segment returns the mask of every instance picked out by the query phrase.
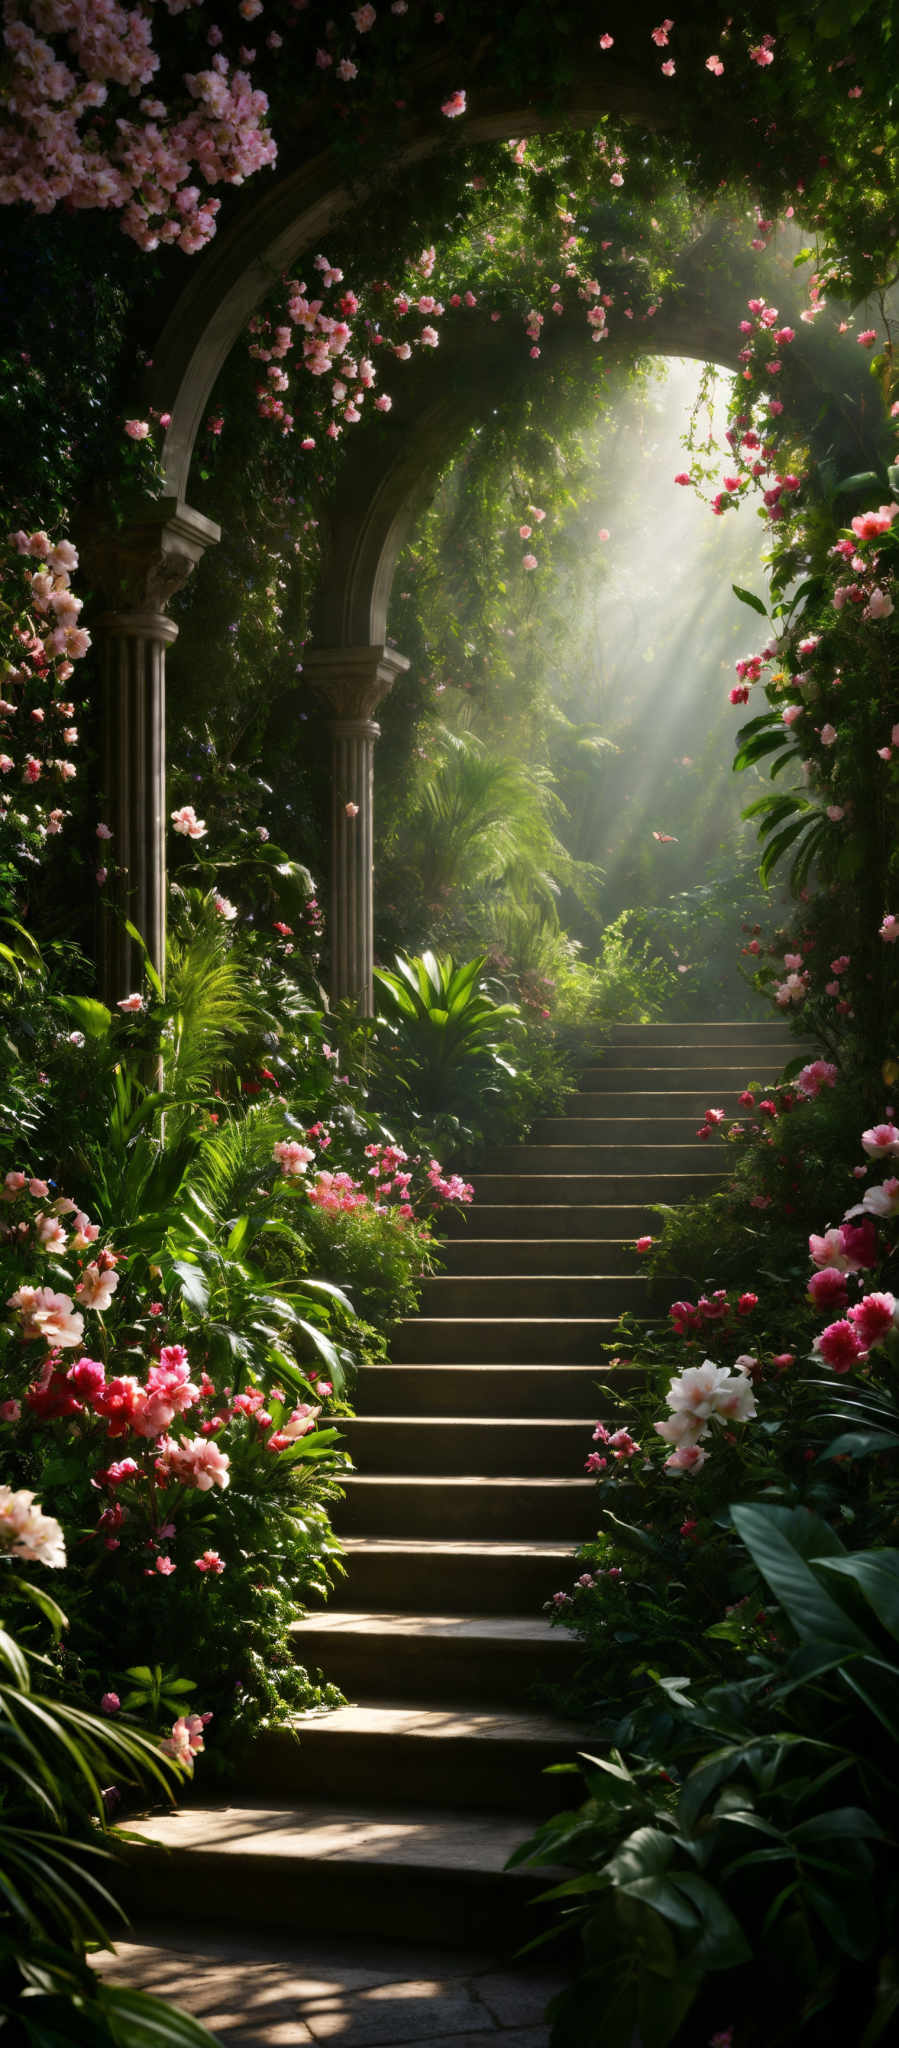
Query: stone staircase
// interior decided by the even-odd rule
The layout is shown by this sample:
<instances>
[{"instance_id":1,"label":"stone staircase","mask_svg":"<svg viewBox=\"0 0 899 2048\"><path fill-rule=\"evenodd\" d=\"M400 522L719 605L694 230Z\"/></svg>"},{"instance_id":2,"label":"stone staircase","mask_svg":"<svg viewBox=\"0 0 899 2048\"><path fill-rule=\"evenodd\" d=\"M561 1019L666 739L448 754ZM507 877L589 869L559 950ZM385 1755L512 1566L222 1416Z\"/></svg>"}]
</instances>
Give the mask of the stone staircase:
<instances>
[{"instance_id":1,"label":"stone staircase","mask_svg":"<svg viewBox=\"0 0 899 2048\"><path fill-rule=\"evenodd\" d=\"M570 1780L541 1777L546 1765L574 1754L583 1731L529 1704L535 1681L563 1683L577 1668L578 1646L543 1618L542 1603L570 1580L573 1549L596 1531L596 1487L582 1472L597 1417L612 1412L602 1350L624 1308L648 1316L678 1291L675 1281L654 1285L640 1270L633 1239L658 1225L648 1205L709 1192L723 1177L722 1149L695 1138L707 1105L736 1114L738 1093L752 1079L769 1083L799 1048L776 1023L618 1026L601 1064L586 1071L565 1115L542 1120L528 1144L497 1149L476 1181L476 1203L452 1222L444 1273L425 1281L420 1312L397 1329L390 1363L364 1368L357 1392L358 1414L342 1426L356 1467L334 1521L345 1543L347 1570L327 1609L295 1624L297 1656L341 1685L352 1705L271 1733L256 1745L234 1805L191 1807L130 1825L145 1842L126 1873L131 1910L328 1929L515 1950L534 1929L530 1903L546 1879L503 1867L536 1818L570 1796ZM620 1391L638 1377L618 1368L613 1377Z\"/></svg>"}]
</instances>

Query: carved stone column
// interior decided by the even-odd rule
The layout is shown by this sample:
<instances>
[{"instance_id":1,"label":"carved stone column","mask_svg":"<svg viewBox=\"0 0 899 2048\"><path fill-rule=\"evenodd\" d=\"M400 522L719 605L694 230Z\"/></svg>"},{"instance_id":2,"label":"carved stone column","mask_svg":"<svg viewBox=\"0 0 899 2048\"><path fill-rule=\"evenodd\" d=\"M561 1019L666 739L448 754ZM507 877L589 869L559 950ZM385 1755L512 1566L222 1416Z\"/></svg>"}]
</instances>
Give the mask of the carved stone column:
<instances>
[{"instance_id":1,"label":"carved stone column","mask_svg":"<svg viewBox=\"0 0 899 2048\"><path fill-rule=\"evenodd\" d=\"M330 990L332 1001L355 1000L365 1016L373 1010L373 806L374 744L381 730L372 715L400 673L409 668L408 659L392 648L384 645L308 650L303 664L306 677L326 700L334 715L329 726L332 738L332 790L330 940L331 957Z\"/></svg>"},{"instance_id":2,"label":"carved stone column","mask_svg":"<svg viewBox=\"0 0 899 2048\"><path fill-rule=\"evenodd\" d=\"M100 978L103 997L111 1004L140 984L140 956L124 929L125 917L141 932L157 972L164 973L166 916L165 654L177 636L178 626L165 615L165 607L221 531L213 522L183 504L166 500L150 501L139 519L115 535L95 531L87 536L84 548L93 580L112 607L95 621L103 674L103 784L107 820L113 835L108 847L114 914L104 916L101 938Z\"/></svg>"}]
</instances>

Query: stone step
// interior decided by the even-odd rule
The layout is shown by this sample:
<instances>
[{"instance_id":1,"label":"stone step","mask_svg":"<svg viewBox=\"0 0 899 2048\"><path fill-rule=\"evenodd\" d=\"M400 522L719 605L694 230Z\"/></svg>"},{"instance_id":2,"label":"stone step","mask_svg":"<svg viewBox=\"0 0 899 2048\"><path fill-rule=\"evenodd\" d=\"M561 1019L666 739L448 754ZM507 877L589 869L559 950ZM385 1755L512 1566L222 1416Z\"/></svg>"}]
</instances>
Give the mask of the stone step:
<instances>
[{"instance_id":1,"label":"stone step","mask_svg":"<svg viewBox=\"0 0 899 2048\"><path fill-rule=\"evenodd\" d=\"M359 1473L344 1479L344 1498L334 1504L331 1520L339 1535L489 1539L556 1539L576 1545L596 1535L599 1519L596 1486L590 1478L461 1476L457 1477L380 1477Z\"/></svg>"},{"instance_id":2,"label":"stone step","mask_svg":"<svg viewBox=\"0 0 899 2048\"><path fill-rule=\"evenodd\" d=\"M470 1614L538 1614L555 1591L569 1588L574 1572L575 1548L549 1540L442 1541L432 1538L347 1537L344 1541L346 1575L336 1579L328 1601L328 1607L423 1612L432 1603Z\"/></svg>"},{"instance_id":3,"label":"stone step","mask_svg":"<svg viewBox=\"0 0 899 2048\"><path fill-rule=\"evenodd\" d=\"M788 1042L794 1054L803 1049L801 1042L785 1032L783 1020L776 1018L686 1023L682 1022L620 1023L610 1027L609 1037L612 1044L638 1046L672 1042L688 1045L697 1045L735 1042L743 1043L775 1041L778 1045ZM814 1057L814 1050L809 1046L809 1057Z\"/></svg>"},{"instance_id":4,"label":"stone step","mask_svg":"<svg viewBox=\"0 0 899 2048\"><path fill-rule=\"evenodd\" d=\"M308 1615L289 1627L293 1654L309 1670L320 1670L344 1691L351 1703L377 1703L387 1697L417 1703L440 1701L444 1704L502 1702L523 1706L537 1684L569 1684L583 1659L583 1649L565 1628L553 1627L543 1616L376 1612L343 1609Z\"/></svg>"},{"instance_id":5,"label":"stone step","mask_svg":"<svg viewBox=\"0 0 899 2048\"><path fill-rule=\"evenodd\" d=\"M701 1091L711 1088L741 1091L754 1081L772 1082L794 1055L792 1047L767 1050L727 1046L717 1056L702 1048L652 1048L646 1061L637 1061L633 1048L611 1049L603 1064L583 1069L578 1080L578 1094L610 1090L621 1092L648 1091Z\"/></svg>"},{"instance_id":6,"label":"stone step","mask_svg":"<svg viewBox=\"0 0 899 2048\"><path fill-rule=\"evenodd\" d=\"M586 1413L604 1419L623 1411L620 1401L643 1385L643 1369L592 1365L478 1364L453 1363L434 1365L388 1363L361 1368L356 1394L360 1413L365 1416L409 1414L463 1418L485 1416L578 1418Z\"/></svg>"},{"instance_id":7,"label":"stone step","mask_svg":"<svg viewBox=\"0 0 899 2048\"><path fill-rule=\"evenodd\" d=\"M693 1145L707 1107L714 1106L724 1108L727 1115L738 1115L722 1103L713 1105L697 1097L702 1104L697 1112L674 1115L635 1111L616 1115L606 1115L602 1109L596 1116L575 1114L539 1120L533 1128L526 1149L553 1150L557 1147L571 1148L616 1147L626 1150L635 1145L663 1152L669 1147ZM490 1165L499 1165L498 1155L493 1152ZM575 1101L578 1106L585 1099L579 1096ZM666 1097L658 1100L665 1105Z\"/></svg>"},{"instance_id":8,"label":"stone step","mask_svg":"<svg viewBox=\"0 0 899 2048\"><path fill-rule=\"evenodd\" d=\"M474 1177L475 1201L494 1206L510 1205L542 1208L558 1204L581 1207L675 1202L711 1193L726 1175L726 1162L704 1145L699 1153L706 1170L572 1173L479 1173Z\"/></svg>"},{"instance_id":9,"label":"stone step","mask_svg":"<svg viewBox=\"0 0 899 2048\"><path fill-rule=\"evenodd\" d=\"M641 1174L647 1179L674 1174L723 1170L719 1148L711 1149L709 1140L696 1141L695 1126L690 1140L675 1142L655 1142L650 1125L645 1125L627 1142L600 1139L586 1143L531 1144L497 1147L489 1154L487 1177L491 1179L503 1174L531 1174L540 1177ZM476 1193L484 1177L478 1173L474 1182Z\"/></svg>"},{"instance_id":10,"label":"stone step","mask_svg":"<svg viewBox=\"0 0 899 2048\"><path fill-rule=\"evenodd\" d=\"M760 1061L764 1063L765 1071L772 1074L797 1057L797 1048L790 1038L756 1040L728 1037L715 1044L684 1042L673 1036L662 1043L636 1045L624 1043L611 1044L604 1050L601 1061L590 1065L585 1071L676 1069L707 1071L726 1067L747 1066L747 1071L758 1071Z\"/></svg>"},{"instance_id":11,"label":"stone step","mask_svg":"<svg viewBox=\"0 0 899 2048\"><path fill-rule=\"evenodd\" d=\"M494 1274L432 1276L422 1284L421 1312L424 1317L537 1317L618 1316L625 1312L648 1315L665 1310L682 1290L680 1281L653 1279L646 1274L576 1274L506 1273L498 1266Z\"/></svg>"},{"instance_id":12,"label":"stone step","mask_svg":"<svg viewBox=\"0 0 899 2048\"><path fill-rule=\"evenodd\" d=\"M514 1236L519 1240L539 1240L608 1239L633 1243L637 1235L660 1227L650 1205L651 1196L640 1202L590 1201L563 1202L557 1198L536 1208L532 1203L490 1201L483 1193L478 1202L463 1211L449 1210L440 1225L454 1245L459 1238L497 1240Z\"/></svg>"},{"instance_id":13,"label":"stone step","mask_svg":"<svg viewBox=\"0 0 899 2048\"><path fill-rule=\"evenodd\" d=\"M546 1136L551 1142L557 1131L564 1138L566 1130L590 1125L596 1119L625 1121L636 1118L686 1120L693 1131L702 1120L708 1106L722 1107L728 1118L737 1118L742 1113L738 1095L745 1090L743 1080L736 1084L731 1076L727 1086L713 1090L683 1085L688 1078L681 1074L679 1086L668 1091L651 1083L642 1089L635 1087L628 1091L610 1087L598 1093L582 1090L571 1098L569 1112L560 1118L544 1119L535 1124L534 1135L539 1142Z\"/></svg>"},{"instance_id":14,"label":"stone step","mask_svg":"<svg viewBox=\"0 0 899 2048\"><path fill-rule=\"evenodd\" d=\"M447 1271L436 1278L501 1274L560 1275L634 1275L640 1263L633 1238L531 1237L481 1238L468 1235L445 1240L439 1252ZM540 1221L529 1212L529 1221Z\"/></svg>"},{"instance_id":15,"label":"stone step","mask_svg":"<svg viewBox=\"0 0 899 2048\"><path fill-rule=\"evenodd\" d=\"M128 1822L128 1833L139 1840L122 1846L116 1889L132 1917L204 1918L237 1925L359 1935L430 1940L449 1946L476 1948L487 1939L500 1954L519 1949L523 1939L542 1924L531 1904L557 1873L506 1871L505 1864L522 1839L521 1816L437 1807L399 1808L350 1800L343 1808L280 1800L229 1805L195 1805Z\"/></svg>"},{"instance_id":16,"label":"stone step","mask_svg":"<svg viewBox=\"0 0 899 2048\"><path fill-rule=\"evenodd\" d=\"M538 1418L467 1418L406 1415L383 1416L358 1415L340 1420L341 1447L349 1452L358 1468L367 1475L466 1475L476 1470L487 1475L577 1475L593 1447L592 1434L597 1419L588 1409L582 1417L561 1419L548 1415Z\"/></svg>"},{"instance_id":17,"label":"stone step","mask_svg":"<svg viewBox=\"0 0 899 2048\"><path fill-rule=\"evenodd\" d=\"M433 1807L451 1795L454 1807L499 1809L530 1815L554 1812L571 1800L571 1780L564 1776L544 1775L552 1764L574 1760L578 1746L589 1746L589 1732L558 1716L510 1711L436 1707L390 1701L384 1704L345 1707L329 1714L299 1716L288 1726L262 1731L242 1758L241 1783L252 1796L308 1797L313 1786L316 1799L342 1806L369 1798L375 1785L381 1801L394 1800L400 1811L423 1804Z\"/></svg>"},{"instance_id":18,"label":"stone step","mask_svg":"<svg viewBox=\"0 0 899 2048\"><path fill-rule=\"evenodd\" d=\"M455 1363L463 1360L478 1363L592 1363L599 1367L616 1325L615 1316L582 1318L488 1317L426 1317L420 1315L401 1322L391 1337L391 1361L397 1363Z\"/></svg>"}]
</instances>

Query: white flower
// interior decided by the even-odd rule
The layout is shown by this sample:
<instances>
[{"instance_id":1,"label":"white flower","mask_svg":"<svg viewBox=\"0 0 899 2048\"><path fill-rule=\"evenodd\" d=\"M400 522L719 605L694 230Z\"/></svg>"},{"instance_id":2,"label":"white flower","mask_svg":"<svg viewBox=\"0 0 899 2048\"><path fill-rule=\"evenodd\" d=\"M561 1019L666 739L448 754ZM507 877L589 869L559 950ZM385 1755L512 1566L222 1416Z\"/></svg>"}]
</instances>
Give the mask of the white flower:
<instances>
[{"instance_id":1,"label":"white flower","mask_svg":"<svg viewBox=\"0 0 899 2048\"><path fill-rule=\"evenodd\" d=\"M727 1368L717 1366L710 1360L705 1360L700 1366L687 1368L680 1376L672 1379L666 1398L674 1416L687 1416L695 1422L703 1422L716 1415L743 1422L757 1414L755 1398L751 1385L743 1372L733 1373Z\"/></svg>"},{"instance_id":2,"label":"white flower","mask_svg":"<svg viewBox=\"0 0 899 2048\"><path fill-rule=\"evenodd\" d=\"M36 1503L34 1493L25 1489L15 1492L3 1484L0 1488L0 1552L31 1563L40 1563L52 1568L63 1568L67 1562L62 1529L58 1521L44 1514Z\"/></svg>"}]
</instances>

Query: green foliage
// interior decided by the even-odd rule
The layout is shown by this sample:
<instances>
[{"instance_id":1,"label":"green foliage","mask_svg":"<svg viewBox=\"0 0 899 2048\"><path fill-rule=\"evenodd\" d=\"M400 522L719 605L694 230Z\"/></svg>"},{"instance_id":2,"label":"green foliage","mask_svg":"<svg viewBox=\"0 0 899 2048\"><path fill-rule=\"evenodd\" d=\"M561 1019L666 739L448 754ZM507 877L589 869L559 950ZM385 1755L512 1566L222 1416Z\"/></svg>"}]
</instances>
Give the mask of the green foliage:
<instances>
[{"instance_id":1,"label":"green foliage","mask_svg":"<svg viewBox=\"0 0 899 2048\"><path fill-rule=\"evenodd\" d=\"M509 1033L517 1026L520 1014L516 1005L495 1000L483 979L485 955L457 966L452 957L426 953L420 957L396 956L396 972L376 969L376 984L383 1022L379 1079L413 1104L418 1114L463 1112L473 1101L501 1093L505 1078L514 1076L514 1048Z\"/></svg>"},{"instance_id":2,"label":"green foliage","mask_svg":"<svg viewBox=\"0 0 899 2048\"><path fill-rule=\"evenodd\" d=\"M115 1898L114 1833L110 1834L103 1783L112 1776L132 1784L149 1783L156 1793L171 1797L182 1768L162 1753L157 1740L138 1726L102 1719L59 1696L50 1656L34 1647L33 1627L25 1622L20 1638L0 1627L0 1711L5 1777L0 1813L0 2025L31 2048L147 2048L201 2048L213 2039L202 2025L155 1998L105 1985L88 1966L88 1947L107 1946L107 1925L124 1918ZM43 1588L18 1581L7 1569L4 1597L15 1605L31 1598L51 1624L56 1640L68 1626L66 1616Z\"/></svg>"},{"instance_id":3,"label":"green foliage","mask_svg":"<svg viewBox=\"0 0 899 2048\"><path fill-rule=\"evenodd\" d=\"M822 2047L847 2027L866 2046L886 2037L897 2005L891 1965L896 1899L891 1847L899 1819L891 1750L899 1730L899 1560L893 1551L846 1553L828 1522L807 1511L760 1504L732 1509L737 1534L776 1599L795 1646L779 1658L757 1653L739 1683L658 1679L661 1697L632 1716L625 1736L632 1762L619 1752L585 1759L587 1805L549 1820L512 1860L574 1865L575 1874L548 1892L584 1940L585 1972L555 2003L553 2041L568 2048L594 2041L595 2001L611 1980L613 2000L603 1999L603 2039L628 2048L636 2026L648 2048L700 2038L722 2010L739 2013L740 2044L793 2042L798 2036Z\"/></svg>"}]
</instances>

